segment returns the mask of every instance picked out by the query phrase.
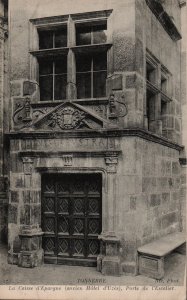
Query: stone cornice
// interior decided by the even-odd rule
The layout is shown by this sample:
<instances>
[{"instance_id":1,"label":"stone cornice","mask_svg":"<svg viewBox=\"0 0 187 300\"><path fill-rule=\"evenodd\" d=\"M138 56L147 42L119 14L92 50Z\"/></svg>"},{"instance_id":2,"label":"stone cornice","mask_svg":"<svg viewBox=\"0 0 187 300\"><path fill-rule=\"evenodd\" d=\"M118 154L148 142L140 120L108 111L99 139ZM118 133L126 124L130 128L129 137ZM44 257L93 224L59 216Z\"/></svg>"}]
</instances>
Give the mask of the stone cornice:
<instances>
[{"instance_id":1,"label":"stone cornice","mask_svg":"<svg viewBox=\"0 0 187 300\"><path fill-rule=\"evenodd\" d=\"M149 7L153 13L159 21L163 27L169 35L174 41L177 41L181 39L182 37L176 26L171 18L164 9L160 1L154 0L146 0L146 2Z\"/></svg>"},{"instance_id":2,"label":"stone cornice","mask_svg":"<svg viewBox=\"0 0 187 300\"><path fill-rule=\"evenodd\" d=\"M181 150L185 147L181 145L165 138L140 128L133 128L131 129L112 129L108 130L106 129L92 130L84 131L86 130L72 131L70 130L54 132L49 131L21 132L14 132L6 133L5 136L6 137L10 139L45 139L68 138L81 138L112 137L123 137L127 136L131 137L133 136L137 137L156 143L181 151Z\"/></svg>"}]
</instances>

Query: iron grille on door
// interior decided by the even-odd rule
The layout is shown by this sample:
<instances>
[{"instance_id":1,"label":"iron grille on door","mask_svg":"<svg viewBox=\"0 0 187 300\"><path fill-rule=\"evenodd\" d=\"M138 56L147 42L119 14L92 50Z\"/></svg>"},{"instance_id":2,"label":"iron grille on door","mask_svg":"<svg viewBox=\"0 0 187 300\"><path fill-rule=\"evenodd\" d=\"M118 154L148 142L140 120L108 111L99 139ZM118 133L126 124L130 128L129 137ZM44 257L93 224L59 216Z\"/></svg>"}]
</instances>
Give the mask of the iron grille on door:
<instances>
[{"instance_id":1,"label":"iron grille on door","mask_svg":"<svg viewBox=\"0 0 187 300\"><path fill-rule=\"evenodd\" d=\"M96 259L99 252L99 243L98 236L101 232L101 209L102 205L101 196L102 182L101 175L97 174L73 174L55 175L49 174L42 177L42 228L44 232L43 239L43 245L45 262L62 264L85 265L93 266L96 265Z\"/></svg>"}]
</instances>

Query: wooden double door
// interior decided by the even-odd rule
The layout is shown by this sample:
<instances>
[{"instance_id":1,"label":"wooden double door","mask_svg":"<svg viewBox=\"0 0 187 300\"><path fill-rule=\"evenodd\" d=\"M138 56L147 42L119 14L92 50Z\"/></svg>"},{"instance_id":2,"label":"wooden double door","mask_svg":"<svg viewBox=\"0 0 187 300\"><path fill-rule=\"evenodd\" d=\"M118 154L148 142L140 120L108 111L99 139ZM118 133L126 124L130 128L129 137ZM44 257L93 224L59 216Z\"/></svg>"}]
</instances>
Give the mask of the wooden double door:
<instances>
[{"instance_id":1,"label":"wooden double door","mask_svg":"<svg viewBox=\"0 0 187 300\"><path fill-rule=\"evenodd\" d=\"M101 216L102 206L102 178L100 174L47 174L42 176L42 229L44 233L43 237L44 261L48 263L78 265L95 266L97 257L99 253L99 243L98 236L101 232L102 224Z\"/></svg>"}]
</instances>

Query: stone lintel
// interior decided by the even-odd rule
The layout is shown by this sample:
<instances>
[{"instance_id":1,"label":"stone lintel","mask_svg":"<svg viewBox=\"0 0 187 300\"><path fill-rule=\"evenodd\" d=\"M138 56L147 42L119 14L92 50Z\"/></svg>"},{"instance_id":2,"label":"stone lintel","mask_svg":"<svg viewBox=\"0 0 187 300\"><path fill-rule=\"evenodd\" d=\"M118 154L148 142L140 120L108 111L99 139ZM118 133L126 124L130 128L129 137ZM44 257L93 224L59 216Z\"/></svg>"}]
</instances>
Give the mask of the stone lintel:
<instances>
[{"instance_id":1,"label":"stone lintel","mask_svg":"<svg viewBox=\"0 0 187 300\"><path fill-rule=\"evenodd\" d=\"M88 157L89 155L95 157L110 157L111 155L115 157L117 157L121 152L121 150L117 150L113 149L115 150L103 151L88 151L74 151L76 150L68 151L33 151L20 151L19 154L22 157L54 157L59 156L57 157L67 158L64 156L69 156L70 159L70 156L83 157Z\"/></svg>"},{"instance_id":2,"label":"stone lintel","mask_svg":"<svg viewBox=\"0 0 187 300\"><path fill-rule=\"evenodd\" d=\"M174 142L164 137L148 131L144 129L140 128L128 128L124 129L114 129L106 130L108 129L93 130L85 131L87 130L73 131L68 130L66 131L59 131L51 132L45 131L31 132L27 131L23 132L18 131L7 133L5 133L5 136L10 139L34 139L39 138L46 139L67 138L74 137L79 138L77 137L83 138L112 137L116 138L117 137L123 137L128 136L133 137L137 137L156 143L175 149L179 151L183 150L184 146Z\"/></svg>"}]
</instances>

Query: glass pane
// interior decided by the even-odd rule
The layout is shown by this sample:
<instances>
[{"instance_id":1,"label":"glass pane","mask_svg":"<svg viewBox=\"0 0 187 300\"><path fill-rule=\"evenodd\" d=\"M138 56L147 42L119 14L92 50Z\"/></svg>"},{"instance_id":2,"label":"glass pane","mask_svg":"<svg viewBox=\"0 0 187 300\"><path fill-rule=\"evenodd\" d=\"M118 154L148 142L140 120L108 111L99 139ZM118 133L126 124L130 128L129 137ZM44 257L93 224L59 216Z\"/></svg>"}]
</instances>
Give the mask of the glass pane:
<instances>
[{"instance_id":1,"label":"glass pane","mask_svg":"<svg viewBox=\"0 0 187 300\"><path fill-rule=\"evenodd\" d=\"M91 27L89 26L87 27L78 27L76 30L76 45L86 45L91 44Z\"/></svg>"},{"instance_id":2,"label":"glass pane","mask_svg":"<svg viewBox=\"0 0 187 300\"><path fill-rule=\"evenodd\" d=\"M93 69L94 71L103 70L107 70L107 53L99 53L101 54L94 55L93 58Z\"/></svg>"},{"instance_id":3,"label":"glass pane","mask_svg":"<svg viewBox=\"0 0 187 300\"><path fill-rule=\"evenodd\" d=\"M51 31L42 31L40 32L39 33L39 49L46 49L53 48L53 32Z\"/></svg>"},{"instance_id":4,"label":"glass pane","mask_svg":"<svg viewBox=\"0 0 187 300\"><path fill-rule=\"evenodd\" d=\"M53 98L53 79L52 75L48 75L50 76L44 76L40 77L39 81L40 89L40 100L43 101L48 100L52 100Z\"/></svg>"},{"instance_id":5,"label":"glass pane","mask_svg":"<svg viewBox=\"0 0 187 300\"><path fill-rule=\"evenodd\" d=\"M105 25L96 25L98 26L94 26L92 27L93 33L93 44L97 44L106 43L107 39L107 26Z\"/></svg>"},{"instance_id":6,"label":"glass pane","mask_svg":"<svg viewBox=\"0 0 187 300\"><path fill-rule=\"evenodd\" d=\"M59 30L55 31L55 48L62 47L67 47L67 29L66 28Z\"/></svg>"},{"instance_id":7,"label":"glass pane","mask_svg":"<svg viewBox=\"0 0 187 300\"><path fill-rule=\"evenodd\" d=\"M66 91L67 79L67 75L55 75L55 97L54 95L55 100L59 100L66 99Z\"/></svg>"},{"instance_id":8,"label":"glass pane","mask_svg":"<svg viewBox=\"0 0 187 300\"><path fill-rule=\"evenodd\" d=\"M106 80L107 72L105 71L101 72L94 72L93 75L93 96L94 98L101 97L105 97L106 95Z\"/></svg>"},{"instance_id":9,"label":"glass pane","mask_svg":"<svg viewBox=\"0 0 187 300\"><path fill-rule=\"evenodd\" d=\"M78 99L85 98L90 98L91 96L91 73L78 73L77 76L77 97Z\"/></svg>"},{"instance_id":10,"label":"glass pane","mask_svg":"<svg viewBox=\"0 0 187 300\"><path fill-rule=\"evenodd\" d=\"M77 56L76 63L76 68L77 72L84 72L91 71L91 58L92 60L91 56L87 56L79 55L81 56Z\"/></svg>"},{"instance_id":11,"label":"glass pane","mask_svg":"<svg viewBox=\"0 0 187 300\"><path fill-rule=\"evenodd\" d=\"M66 57L62 57L59 59L55 60L55 74L58 74L67 73L67 57L65 56Z\"/></svg>"},{"instance_id":12,"label":"glass pane","mask_svg":"<svg viewBox=\"0 0 187 300\"><path fill-rule=\"evenodd\" d=\"M44 60L44 59L40 60L39 61L39 71L40 75L45 75L54 73L53 72L53 62L51 60L47 59Z\"/></svg>"}]
</instances>

